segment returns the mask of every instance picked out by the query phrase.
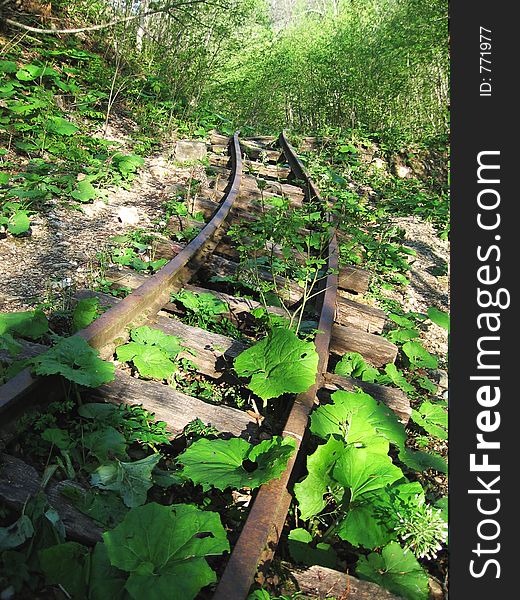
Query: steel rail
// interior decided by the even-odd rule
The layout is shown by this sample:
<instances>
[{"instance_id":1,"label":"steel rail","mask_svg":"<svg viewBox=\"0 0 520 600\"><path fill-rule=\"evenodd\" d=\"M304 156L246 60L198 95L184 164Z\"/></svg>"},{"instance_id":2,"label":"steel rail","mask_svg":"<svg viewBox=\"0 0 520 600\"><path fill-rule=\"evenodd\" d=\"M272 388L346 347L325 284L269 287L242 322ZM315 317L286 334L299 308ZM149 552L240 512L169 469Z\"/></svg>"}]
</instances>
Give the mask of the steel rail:
<instances>
[{"instance_id":1,"label":"steel rail","mask_svg":"<svg viewBox=\"0 0 520 600\"><path fill-rule=\"evenodd\" d=\"M289 165L296 178L303 181L306 187L305 191L307 196L307 200L317 199L321 198L318 189L312 180L308 175L304 166L301 160L298 156L295 150L288 140L284 130L280 134L278 141L283 151Z\"/></svg>"},{"instance_id":2,"label":"steel rail","mask_svg":"<svg viewBox=\"0 0 520 600\"><path fill-rule=\"evenodd\" d=\"M318 307L320 316L315 343L319 358L316 381L308 391L297 396L284 427L283 437L291 436L296 442L296 450L281 477L262 486L258 492L241 533L231 555L213 596L213 600L242 600L246 598L259 566L268 564L275 551L284 525L291 500L291 495L288 490L295 465L308 424L308 418L316 400L317 391L322 385L327 368L338 284L338 251L336 235L334 231L328 247L328 264L329 274L325 280L324 293L318 295ZM279 140L288 161L298 178L305 180L311 198L319 198L318 191L305 171L294 150L282 133Z\"/></svg>"},{"instance_id":3,"label":"steel rail","mask_svg":"<svg viewBox=\"0 0 520 600\"><path fill-rule=\"evenodd\" d=\"M116 305L101 315L88 327L75 334L81 336L93 347L99 350L113 342L132 323L145 320L157 312L168 302L171 291L187 282L202 264L205 257L213 252L223 235L225 222L238 195L242 176L242 159L237 130L230 142L233 175L230 186L222 203L212 218L195 238L169 262L137 289ZM32 374L30 368L26 368L10 380L0 387L0 428L6 426L18 413L22 400L37 388L42 379ZM55 392L60 396L61 385ZM25 401L22 410L27 408Z\"/></svg>"}]
</instances>

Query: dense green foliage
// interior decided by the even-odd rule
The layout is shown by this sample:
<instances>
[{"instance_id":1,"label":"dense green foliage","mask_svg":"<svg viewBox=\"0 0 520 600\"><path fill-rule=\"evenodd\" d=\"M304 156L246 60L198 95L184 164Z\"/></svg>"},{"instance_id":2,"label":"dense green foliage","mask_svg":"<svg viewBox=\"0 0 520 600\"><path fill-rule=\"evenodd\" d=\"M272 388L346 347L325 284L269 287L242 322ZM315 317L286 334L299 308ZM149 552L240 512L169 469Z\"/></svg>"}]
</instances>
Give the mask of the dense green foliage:
<instances>
[{"instance_id":1,"label":"dense green foliage","mask_svg":"<svg viewBox=\"0 0 520 600\"><path fill-rule=\"evenodd\" d=\"M262 304L239 322L226 303L212 294L181 290L170 297L188 324L243 340L250 347L234 358L231 386L197 374L182 340L146 326L131 328L129 342L118 346L113 357L144 379L155 379L206 401L253 408L264 428L255 445L241 438L223 439L215 428L195 418L173 441L167 425L139 406L117 406L88 401L84 390L113 380L114 362L104 362L81 336L60 337L42 310L0 315L1 380L6 380L28 365L40 376L60 375L66 382L67 398L21 420L20 457L40 466L43 491L52 479L67 480L60 492L77 508L103 527L103 541L91 548L65 540L65 526L42 492L28 500L21 512L0 508L0 584L11 593L38 593L43 587L60 585L68 597L89 598L193 597L216 580L215 557L229 551L244 518L251 490L281 475L294 452L294 439L274 435L291 396L311 389L316 378L318 358L313 340L318 325L313 305L316 284L327 275L326 249L336 221L340 235L340 262L367 268L374 274L369 294L390 311L385 336L399 347L397 362L378 369L353 351L330 361L336 374L402 389L414 406L407 430L391 410L365 393L339 391L312 412L306 469L295 484L287 547L293 561L354 570L355 574L412 600L426 599L429 562L446 547L446 499L430 485L433 474L448 470L442 452L447 435L447 404L435 382L445 358L432 355L420 341L431 322L449 332L449 315L431 306L425 314L408 312L382 291L401 292L409 283L411 250L393 221L395 216L412 215L431 222L443 240L450 236L446 181L430 168L420 177L399 175L390 158L413 162L414 152L445 151L448 122L448 53L446 0L298 0L289 4L280 0L97 0L53 1L53 26L67 28L111 21L110 26L78 36L27 33L3 43L0 64L0 237L19 236L15 243L31 242L31 217L59 201L81 209L84 203L106 198L111 187L129 187L152 150L169 135L208 138L209 130L276 133L285 126L295 134L320 135L320 145L303 158L325 198L336 198L333 206L312 202L296 210L285 197L264 193L269 183L259 177L259 219L236 224L230 231L240 258L239 277L220 278L234 294L246 291ZM154 237L138 230L113 239L104 260L148 274L162 268ZM187 207L203 182L191 179L186 193L170 194L164 205L166 216L204 218ZM88 326L104 310L94 298L80 300L71 316L70 334ZM20 359L28 340L53 344L48 351L32 359ZM131 122L123 144L112 141L111 126ZM198 226L174 234L181 243L195 237ZM19 19L41 30L47 20L24 15ZM290 306L290 286L302 290L302 303ZM257 591L250 598L270 598L267 591ZM264 402L260 415L254 400ZM385 166L373 168L379 156Z\"/></svg>"},{"instance_id":2,"label":"dense green foliage","mask_svg":"<svg viewBox=\"0 0 520 600\"><path fill-rule=\"evenodd\" d=\"M317 131L329 127L356 128L381 134L386 139L424 140L447 133L448 74L447 19L447 3L443 0L363 0L350 2L297 3L294 16L288 27L275 33L270 26L253 28L240 53L234 55L208 93L224 100L230 112L237 111L241 122L270 129L277 129L288 125L302 131Z\"/></svg>"}]
</instances>

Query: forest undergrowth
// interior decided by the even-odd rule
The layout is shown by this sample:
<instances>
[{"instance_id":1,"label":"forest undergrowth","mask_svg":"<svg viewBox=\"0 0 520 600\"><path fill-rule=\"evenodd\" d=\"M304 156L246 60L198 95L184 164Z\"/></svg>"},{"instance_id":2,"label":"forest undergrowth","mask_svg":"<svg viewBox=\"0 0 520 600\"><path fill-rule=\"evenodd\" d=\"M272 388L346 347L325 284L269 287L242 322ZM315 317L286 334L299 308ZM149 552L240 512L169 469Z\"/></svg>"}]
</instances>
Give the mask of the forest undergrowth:
<instances>
[{"instance_id":1,"label":"forest undergrowth","mask_svg":"<svg viewBox=\"0 0 520 600\"><path fill-rule=\"evenodd\" d=\"M440 240L449 241L449 194L447 2L436 0L383 0L280 3L248 0L218 2L76 2L52 2L52 13L37 2L20 12L14 3L2 7L9 26L0 35L0 243L14 239L31 249L31 217L57 202L74 210L107 197L109 189L130 188L146 158L166 140L188 139L209 140L210 132L276 135L285 127L333 214L333 226L320 222L324 205L292 211L283 197L266 203L257 224L241 223L230 232L241 246L241 265L251 276L248 290L238 280L221 281L234 294L256 299L261 305L243 326L227 319L227 307L214 298L185 291L171 296L186 323L253 344L233 362L235 385L227 388L195 374L196 358L180 339L147 327L134 328L110 361L102 361L88 345L72 334L92 322L105 309L92 298L60 312L61 329L54 332L52 307L40 305L22 313L0 313L0 377L4 382L27 365L38 375L61 374L67 383L67 399L19 421L20 435L7 449L37 469L41 489L18 511L0 504L0 584L2 598L149 598L207 597L222 570L221 556L229 551L245 519L252 490L281 474L294 448L275 431L284 400L309 387L315 376L317 361L313 340L317 325L305 301L300 312L289 313L278 289L260 282L259 267L302 282L305 298L312 297L312 283L325 275L322 252L334 227L339 236L341 264L357 265L373 273L366 300L386 311L388 323L382 335L399 347L397 362L375 367L354 352L333 359L329 367L335 374L400 389L409 397L413 412L406 428L391 411L362 391L339 392L312 413L306 469L298 480L276 563L263 588L251 591L250 599L301 597L288 587L287 564L324 565L376 583L409 600L441 599L447 591L447 408L448 350L435 356L423 343L434 327L449 341L449 316L444 307L432 304L423 313L405 310L402 300L414 254L394 220L404 216L431 223ZM137 378L157 380L204 400L264 412L266 436L260 443L224 438L197 418L175 439L146 409L87 402L85 392L114 378L114 362ZM66 499L101 526L104 538L93 547L66 540L64 525L43 491L57 482L65 483ZM147 234L137 232L111 254L111 262L153 272L164 264L141 260ZM115 114L132 122L124 145L106 135ZM73 34L38 33L43 27L82 28L112 22L110 27ZM50 350L36 358L18 358L26 342L49 344ZM171 199L165 209L190 217L186 194ZM149 535L149 553L122 544L123 538ZM273 376L264 380L255 375L254 364L266 360ZM285 345L304 358L283 363L278 350ZM287 315L274 317L266 309L275 301ZM286 260L261 255L274 244ZM182 540L173 551L168 531ZM261 194L266 181L256 179Z\"/></svg>"}]
</instances>

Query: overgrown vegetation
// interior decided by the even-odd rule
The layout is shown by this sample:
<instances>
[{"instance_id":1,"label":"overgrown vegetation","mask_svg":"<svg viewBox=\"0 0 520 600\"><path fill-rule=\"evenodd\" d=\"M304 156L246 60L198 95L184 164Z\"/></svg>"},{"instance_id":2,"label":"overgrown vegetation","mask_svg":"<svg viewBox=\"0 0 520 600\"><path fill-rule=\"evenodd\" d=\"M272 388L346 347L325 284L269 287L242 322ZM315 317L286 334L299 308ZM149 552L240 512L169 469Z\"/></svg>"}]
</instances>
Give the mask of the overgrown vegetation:
<instances>
[{"instance_id":1,"label":"overgrown vegetation","mask_svg":"<svg viewBox=\"0 0 520 600\"><path fill-rule=\"evenodd\" d=\"M42 486L19 510L0 507L0 585L3 597L29 597L48 592L57 597L103 599L194 597L216 580L217 558L227 552L245 518L252 490L282 474L295 449L293 438L276 435L288 401L313 385L317 372L315 295L328 273L326 252L331 233L337 229L341 264L357 265L373 272L369 295L387 311L390 324L383 334L399 348L397 361L377 369L356 352L332 359L330 367L338 375L401 389L412 401L411 421L406 429L393 412L366 393L338 391L312 414L307 469L295 486L289 533L281 548L295 562L345 569L410 600L427 600L429 577L443 578L447 541L447 501L432 480L446 473L447 403L434 379L448 359L428 352L421 340L432 323L449 331L449 316L434 306L424 314L405 310L388 292L405 290L412 255L393 219L411 215L432 223L441 239L449 239L448 181L446 177L448 118L447 3L443 0L298 1L291 4L265 0L105 2L52 2L52 17L42 4L39 18L8 13L10 36L2 40L0 60L0 236L30 241L31 216L57 202L76 208L107 196L109 188L130 187L146 158L168 135L206 138L210 130L276 133L283 127L291 128L295 144L308 134L319 136L319 143L304 159L328 204L291 205L290 199L265 192L267 182L258 176L258 219L241 221L228 232L239 254L239 273L210 282L258 303L240 322L216 295L184 289L170 296L184 323L249 344L229 365L224 383L196 373L197 356L182 339L147 326L131 328L128 342L118 344L113 359L134 376L157 381L203 400L249 409L264 426L263 440L225 439L212 426L195 419L176 437L144 407L89 402L86 391L114 380L114 362L102 360L77 333L104 312L97 298L83 298L68 315L67 335L57 335L42 309L0 315L0 382L6 381L25 368L42 377L61 375L66 398L19 420L20 438L9 449L38 468ZM98 290L124 296L129 289L114 289L105 272L109 264L152 275L167 261L157 257L158 237L138 230L113 239L111 248L99 254ZM191 177L186 190L166 199L160 233L186 243L196 236L204 216L192 207L201 182ZM58 481L67 500L103 528L103 540L89 546L66 540L65 526L43 492ZM111 125L132 118L124 146L111 140ZM81 31L79 35L38 33L47 23ZM170 220L187 220L188 226L171 233ZM30 351L34 342L51 347L35 357ZM270 599L268 590L256 590L251 599ZM418 172L416 163L433 157L431 166ZM89 25L105 22L111 26L89 31Z\"/></svg>"}]
</instances>

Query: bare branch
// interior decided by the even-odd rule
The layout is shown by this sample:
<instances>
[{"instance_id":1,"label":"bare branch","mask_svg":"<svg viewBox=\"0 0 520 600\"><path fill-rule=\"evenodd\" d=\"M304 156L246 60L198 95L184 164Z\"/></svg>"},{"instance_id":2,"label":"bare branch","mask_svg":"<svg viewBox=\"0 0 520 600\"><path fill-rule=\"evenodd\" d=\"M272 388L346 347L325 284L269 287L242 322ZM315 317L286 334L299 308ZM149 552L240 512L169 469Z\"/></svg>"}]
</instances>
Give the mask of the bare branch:
<instances>
[{"instance_id":1,"label":"bare branch","mask_svg":"<svg viewBox=\"0 0 520 600\"><path fill-rule=\"evenodd\" d=\"M177 10L190 5L199 4L206 4L222 8L226 8L226 6L210 0L185 0L187 1L169 4L160 9L145 12L125 17L121 17L113 20L106 23L78 28L64 29L46 29L38 28L23 24L8 18L4 19L5 23L13 27L34 33L47 34L74 34L100 30L112 27L119 24L135 20L144 18L158 14L166 13L171 15L172 10Z\"/></svg>"},{"instance_id":2,"label":"bare branch","mask_svg":"<svg viewBox=\"0 0 520 600\"><path fill-rule=\"evenodd\" d=\"M164 12L164 10L156 10L145 13L122 18L115 19L107 23L79 28L69 29L45 29L37 28L14 21L11 19L6 18L5 21L8 25L34 33L53 34L73 34L99 30L106 28L112 27L118 24L126 22L140 18L157 14Z\"/></svg>"}]
</instances>

